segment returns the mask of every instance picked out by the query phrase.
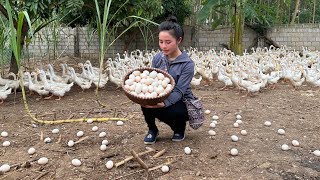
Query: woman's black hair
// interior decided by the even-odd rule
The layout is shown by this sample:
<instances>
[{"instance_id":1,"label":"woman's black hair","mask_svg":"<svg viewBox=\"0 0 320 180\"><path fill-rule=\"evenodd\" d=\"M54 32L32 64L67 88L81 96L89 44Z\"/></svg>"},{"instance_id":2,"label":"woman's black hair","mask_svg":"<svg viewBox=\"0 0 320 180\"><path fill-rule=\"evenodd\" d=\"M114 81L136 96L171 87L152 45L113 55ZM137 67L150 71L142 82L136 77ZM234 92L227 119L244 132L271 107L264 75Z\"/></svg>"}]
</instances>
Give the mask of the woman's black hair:
<instances>
[{"instance_id":1,"label":"woman's black hair","mask_svg":"<svg viewBox=\"0 0 320 180\"><path fill-rule=\"evenodd\" d=\"M169 32L177 41L178 39L179 41L180 37L182 42L184 36L184 32L182 28L177 22L177 18L174 16L170 16L165 20L167 21L162 22L159 26L159 32L164 31L169 31Z\"/></svg>"}]
</instances>

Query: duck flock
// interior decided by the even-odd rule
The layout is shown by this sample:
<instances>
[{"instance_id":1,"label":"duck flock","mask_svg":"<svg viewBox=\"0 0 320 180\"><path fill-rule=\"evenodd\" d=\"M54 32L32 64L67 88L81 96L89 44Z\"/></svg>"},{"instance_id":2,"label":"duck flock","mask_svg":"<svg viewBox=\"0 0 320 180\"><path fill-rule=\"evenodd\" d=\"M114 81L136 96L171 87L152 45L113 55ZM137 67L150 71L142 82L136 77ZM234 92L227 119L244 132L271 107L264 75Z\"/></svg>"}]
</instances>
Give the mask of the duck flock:
<instances>
[{"instance_id":1,"label":"duck flock","mask_svg":"<svg viewBox=\"0 0 320 180\"><path fill-rule=\"evenodd\" d=\"M244 52L243 55L236 55L229 50L225 49L218 51L213 49L206 51L200 51L195 48L191 48L186 51L191 58L195 63L195 73L190 85L197 86L203 81L210 83L217 79L225 85L222 89L230 87L235 87L241 90L245 90L247 95L259 92L261 88L267 88L274 89L279 80L284 80L289 83L295 88L299 87L305 83L316 87L320 86L320 52L316 51L311 51L304 47L301 51L292 50L286 47L276 48L272 46L268 48L261 48L251 49L251 53ZM75 71L75 67L68 66L67 64L60 64L62 72L55 72L53 64L47 64L46 69L38 68L31 72L24 72L23 81L24 87L30 91L38 94L48 99L55 95L59 99L71 90L74 85L79 86L83 91L94 86L102 88L110 81L120 87L123 78L130 70L141 67L150 67L153 56L160 51L146 51L134 50L130 54L126 53L122 55L118 54L114 59L109 58L103 68L94 67L88 59L85 63L78 63L76 67L82 69L78 72ZM8 73L5 78L0 76L0 105L12 93L20 87L20 79L13 73Z\"/></svg>"}]
</instances>

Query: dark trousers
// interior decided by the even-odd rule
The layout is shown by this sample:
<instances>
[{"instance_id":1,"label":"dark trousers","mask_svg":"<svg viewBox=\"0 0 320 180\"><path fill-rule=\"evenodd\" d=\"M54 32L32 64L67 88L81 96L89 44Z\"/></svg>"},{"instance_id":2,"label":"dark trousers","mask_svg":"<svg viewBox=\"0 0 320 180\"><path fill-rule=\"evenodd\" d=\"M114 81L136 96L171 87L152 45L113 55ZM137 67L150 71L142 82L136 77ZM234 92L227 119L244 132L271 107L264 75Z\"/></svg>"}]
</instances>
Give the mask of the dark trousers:
<instances>
[{"instance_id":1,"label":"dark trousers","mask_svg":"<svg viewBox=\"0 0 320 180\"><path fill-rule=\"evenodd\" d=\"M155 122L155 118L156 118L170 126L172 130L176 133L180 133L185 131L186 125L186 121L188 121L188 114L186 106L183 101L178 101L178 102L168 107L164 108L147 108L141 107L146 122L148 126L149 130L158 131L158 129Z\"/></svg>"}]
</instances>

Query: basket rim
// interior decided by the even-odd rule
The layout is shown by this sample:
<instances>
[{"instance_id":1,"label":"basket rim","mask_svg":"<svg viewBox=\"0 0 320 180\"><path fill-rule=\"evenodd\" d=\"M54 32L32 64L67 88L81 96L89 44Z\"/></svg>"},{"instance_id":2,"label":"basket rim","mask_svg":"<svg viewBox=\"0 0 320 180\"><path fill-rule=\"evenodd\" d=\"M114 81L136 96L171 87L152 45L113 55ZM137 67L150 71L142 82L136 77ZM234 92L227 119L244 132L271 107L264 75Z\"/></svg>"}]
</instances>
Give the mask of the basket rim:
<instances>
[{"instance_id":1,"label":"basket rim","mask_svg":"<svg viewBox=\"0 0 320 180\"><path fill-rule=\"evenodd\" d=\"M155 100L163 98L165 96L166 96L172 92L175 86L175 81L173 77L167 72L161 69L150 67L139 67L141 68L136 68L131 70L127 72L122 81L121 85L123 90L129 95L134 97L135 98L142 100ZM167 94L164 94L160 96L154 97L142 97L135 95L131 93L126 89L124 87L125 85L125 81L130 74L133 74L131 73L138 70L140 71L147 70L156 70L154 71L160 72L170 79L170 84L173 86L170 89Z\"/></svg>"}]
</instances>

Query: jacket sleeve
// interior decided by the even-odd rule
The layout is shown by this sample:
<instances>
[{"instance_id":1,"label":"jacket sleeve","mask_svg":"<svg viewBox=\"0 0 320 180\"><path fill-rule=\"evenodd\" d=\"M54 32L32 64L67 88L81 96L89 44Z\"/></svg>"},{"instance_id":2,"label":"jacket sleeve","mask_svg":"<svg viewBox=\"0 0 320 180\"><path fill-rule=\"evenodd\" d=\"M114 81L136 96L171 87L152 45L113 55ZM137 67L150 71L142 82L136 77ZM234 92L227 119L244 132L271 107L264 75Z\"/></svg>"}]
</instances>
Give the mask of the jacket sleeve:
<instances>
[{"instance_id":1,"label":"jacket sleeve","mask_svg":"<svg viewBox=\"0 0 320 180\"><path fill-rule=\"evenodd\" d=\"M173 104L174 104L180 100L181 100L183 93L184 95L186 91L189 87L194 74L194 62L192 61L186 64L186 65L181 71L180 77L179 78L176 83L175 87L169 96L166 100L164 100L165 107L167 107Z\"/></svg>"}]
</instances>

